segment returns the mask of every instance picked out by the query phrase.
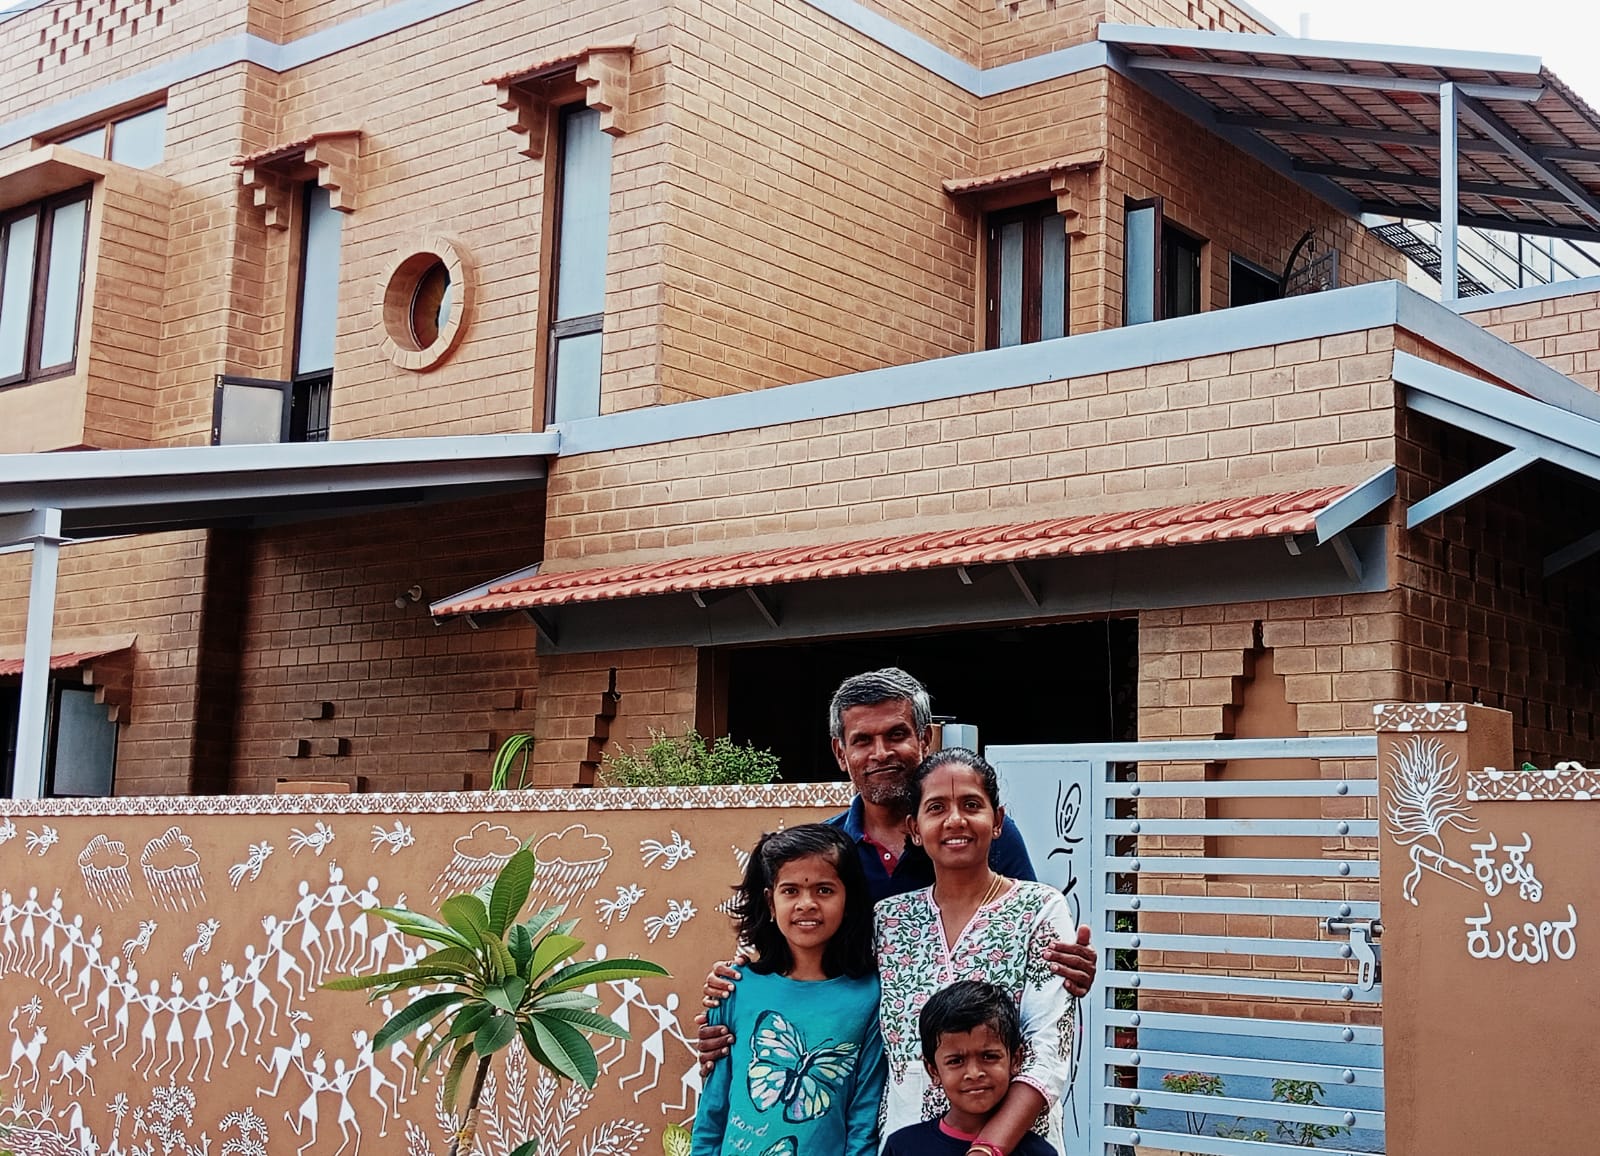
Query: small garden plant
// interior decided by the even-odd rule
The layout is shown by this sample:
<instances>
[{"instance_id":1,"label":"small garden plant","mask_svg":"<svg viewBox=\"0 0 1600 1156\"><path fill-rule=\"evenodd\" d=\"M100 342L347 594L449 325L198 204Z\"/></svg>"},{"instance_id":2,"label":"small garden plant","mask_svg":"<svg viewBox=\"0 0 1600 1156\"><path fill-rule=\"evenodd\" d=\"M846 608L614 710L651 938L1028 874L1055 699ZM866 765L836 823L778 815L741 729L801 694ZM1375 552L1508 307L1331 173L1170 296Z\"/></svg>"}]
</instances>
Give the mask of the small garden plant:
<instances>
[{"instance_id":1,"label":"small garden plant","mask_svg":"<svg viewBox=\"0 0 1600 1156\"><path fill-rule=\"evenodd\" d=\"M652 731L652 742L644 748L605 756L599 775L604 786L641 787L769 783L777 779L779 758L769 750L757 748L752 744L736 744L729 736L723 736L710 743L691 726L682 736L670 736L663 732Z\"/></svg>"},{"instance_id":2,"label":"small garden plant","mask_svg":"<svg viewBox=\"0 0 1600 1156\"><path fill-rule=\"evenodd\" d=\"M1199 1096L1218 1097L1226 1095L1224 1078L1218 1074L1192 1072L1166 1072L1160 1080L1167 1092ZM1316 1147L1319 1140L1329 1140L1352 1130L1347 1126L1303 1122L1277 1121L1274 1126L1280 1142L1300 1147ZM1322 1106L1325 1089L1318 1082L1286 1079L1273 1079L1271 1097L1274 1102L1300 1106ZM1267 1129L1246 1127L1243 1117L1232 1121L1216 1123L1214 1131L1219 1138L1266 1142L1272 1138ZM1187 1129L1191 1135L1205 1135L1212 1114L1187 1109L1184 1116Z\"/></svg>"},{"instance_id":3,"label":"small garden plant","mask_svg":"<svg viewBox=\"0 0 1600 1156\"><path fill-rule=\"evenodd\" d=\"M581 988L608 981L669 974L657 964L637 958L569 962L584 944L570 934L577 920L561 920L565 907L549 907L518 923L535 879L535 857L523 846L482 888L445 899L438 919L403 908L371 909L401 932L438 946L409 966L383 973L342 977L322 985L333 990L370 991L369 1002L420 988L433 989L409 1001L380 1028L370 1043L375 1053L425 1030L423 1044L415 1049L414 1062L420 1067L448 1058L443 1088L443 1110L458 1119L448 1156L472 1153L480 1097L494 1056L518 1041L531 1060L556 1075L593 1088L599 1069L587 1032L628 1039L627 1031L594 1010L600 1001ZM470 1068L473 1074L464 1110L456 1111L462 1080ZM519 1144L508 1156L534 1156L537 1137Z\"/></svg>"}]
</instances>

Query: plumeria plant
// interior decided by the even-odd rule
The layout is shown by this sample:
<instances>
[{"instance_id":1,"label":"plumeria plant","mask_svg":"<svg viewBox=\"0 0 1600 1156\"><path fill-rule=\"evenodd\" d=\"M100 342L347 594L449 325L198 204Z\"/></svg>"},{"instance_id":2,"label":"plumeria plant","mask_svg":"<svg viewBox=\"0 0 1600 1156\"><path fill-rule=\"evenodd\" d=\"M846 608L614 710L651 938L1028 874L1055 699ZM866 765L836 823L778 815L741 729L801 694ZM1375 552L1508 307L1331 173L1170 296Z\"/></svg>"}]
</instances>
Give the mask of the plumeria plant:
<instances>
[{"instance_id":1,"label":"plumeria plant","mask_svg":"<svg viewBox=\"0 0 1600 1156\"><path fill-rule=\"evenodd\" d=\"M669 975L660 965L639 958L570 962L585 943L570 934L578 920L563 920L564 906L549 907L520 922L536 872L533 854L525 845L482 888L445 899L437 919L405 908L378 907L370 910L404 933L437 946L414 963L389 972L341 977L322 985L333 990L370 992L369 1002L428 988L395 1014L374 1035L370 1047L377 1052L425 1030L424 1043L415 1049L413 1062L422 1067L448 1056L443 1087L443 1110L458 1120L448 1156L472 1152L480 1097L494 1056L519 1040L531 1060L561 1078L573 1079L592 1089L599 1069L587 1032L627 1039L630 1033L595 1010L600 1000L581 989L588 985L623 979ZM456 1111L462 1080L470 1068L473 1073L464 1109ZM534 1156L538 1139L531 1137L509 1156Z\"/></svg>"}]
</instances>

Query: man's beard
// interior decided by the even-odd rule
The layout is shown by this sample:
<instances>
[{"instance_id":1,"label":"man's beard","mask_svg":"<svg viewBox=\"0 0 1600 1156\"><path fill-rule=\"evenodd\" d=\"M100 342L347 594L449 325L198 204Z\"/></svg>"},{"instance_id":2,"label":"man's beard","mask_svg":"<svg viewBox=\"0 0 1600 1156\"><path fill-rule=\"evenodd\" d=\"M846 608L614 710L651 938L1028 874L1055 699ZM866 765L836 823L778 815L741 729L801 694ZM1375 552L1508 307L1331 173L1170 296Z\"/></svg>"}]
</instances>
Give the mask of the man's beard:
<instances>
[{"instance_id":1,"label":"man's beard","mask_svg":"<svg viewBox=\"0 0 1600 1156\"><path fill-rule=\"evenodd\" d=\"M891 779L868 776L866 785L860 792L864 801L876 805L908 810L910 801L909 772L902 770L900 775Z\"/></svg>"}]
</instances>

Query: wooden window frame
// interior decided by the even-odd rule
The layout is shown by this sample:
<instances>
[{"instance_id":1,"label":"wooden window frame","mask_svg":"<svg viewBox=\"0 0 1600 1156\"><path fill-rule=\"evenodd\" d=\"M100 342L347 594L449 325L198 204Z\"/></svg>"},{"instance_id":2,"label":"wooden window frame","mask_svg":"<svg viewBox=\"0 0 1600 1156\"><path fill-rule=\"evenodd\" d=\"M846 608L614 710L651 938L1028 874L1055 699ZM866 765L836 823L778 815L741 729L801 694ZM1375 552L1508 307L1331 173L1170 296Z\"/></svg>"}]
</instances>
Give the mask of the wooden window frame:
<instances>
[{"instance_id":1,"label":"wooden window frame","mask_svg":"<svg viewBox=\"0 0 1600 1156\"><path fill-rule=\"evenodd\" d=\"M0 378L0 387L50 380L72 375L77 369L80 333L83 314L83 289L87 272L88 249L93 201L92 186L81 187L17 207L0 215L0 230L8 229L14 221L37 215L38 219L34 241L34 265L29 286L28 316L24 327L22 368L19 373ZM56 213L63 207L82 201L85 207L84 227L74 305L72 357L66 362L46 367L38 364L43 342L49 273ZM4 291L4 255L0 252L0 294Z\"/></svg>"},{"instance_id":2,"label":"wooden window frame","mask_svg":"<svg viewBox=\"0 0 1600 1156\"><path fill-rule=\"evenodd\" d=\"M1165 198L1157 196L1144 198L1130 198L1124 201L1124 224L1131 213L1144 209L1153 209L1153 230L1152 259L1154 263L1152 285L1151 322L1169 319L1167 251L1169 231L1195 247L1197 260L1196 283L1196 307L1193 314L1177 314L1185 316L1206 312L1206 260L1207 238L1172 222L1165 214ZM1128 279L1126 275L1127 236L1124 232L1123 324L1128 326Z\"/></svg>"},{"instance_id":3,"label":"wooden window frame","mask_svg":"<svg viewBox=\"0 0 1600 1156\"><path fill-rule=\"evenodd\" d=\"M546 159L546 227L543 250L549 257L542 262L541 277L542 380L544 384L544 418L546 426L554 424L557 402L558 347L563 339L604 332L605 311L558 320L563 196L567 163L565 143L565 129L569 116L588 109L582 89L570 80L549 87L550 114L546 123L550 139L543 154Z\"/></svg>"},{"instance_id":4,"label":"wooden window frame","mask_svg":"<svg viewBox=\"0 0 1600 1156\"><path fill-rule=\"evenodd\" d=\"M985 270L985 349L1000 348L1000 291L1001 281L999 231L1006 224L1021 222L1024 227L1022 257L1021 335L1018 344L1032 344L1042 339L1043 257L1043 223L1061 214L1054 200L1038 200L985 213L983 228L987 248ZM1070 287L1072 248L1070 236L1064 236L1065 254L1063 281L1061 335L1070 334Z\"/></svg>"}]
</instances>

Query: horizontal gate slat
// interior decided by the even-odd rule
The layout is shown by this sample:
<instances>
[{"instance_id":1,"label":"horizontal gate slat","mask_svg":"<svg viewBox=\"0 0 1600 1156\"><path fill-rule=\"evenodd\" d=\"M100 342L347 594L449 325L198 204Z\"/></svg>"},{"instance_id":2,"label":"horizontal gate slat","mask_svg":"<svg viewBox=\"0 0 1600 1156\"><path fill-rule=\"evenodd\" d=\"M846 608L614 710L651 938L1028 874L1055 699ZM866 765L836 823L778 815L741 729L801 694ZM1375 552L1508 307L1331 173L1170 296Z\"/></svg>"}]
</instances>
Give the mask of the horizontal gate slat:
<instances>
[{"instance_id":1,"label":"horizontal gate slat","mask_svg":"<svg viewBox=\"0 0 1600 1156\"><path fill-rule=\"evenodd\" d=\"M1162 1149L1205 1156L1265 1156L1269 1154L1304 1152L1304 1147L1277 1143L1227 1139L1211 1136L1195 1136L1187 1133L1167 1132L1107 1125L1100 1134L1106 1145L1117 1144ZM1342 1148L1327 1148L1319 1145L1315 1150L1322 1156L1374 1156L1370 1151L1358 1151Z\"/></svg>"},{"instance_id":2,"label":"horizontal gate slat","mask_svg":"<svg viewBox=\"0 0 1600 1156\"><path fill-rule=\"evenodd\" d=\"M1200 952L1212 954L1267 956L1297 956L1324 959L1349 958L1347 944L1340 942L1284 938L1135 933L1113 933L1104 933L1101 940L1106 948L1171 952Z\"/></svg>"},{"instance_id":3,"label":"horizontal gate slat","mask_svg":"<svg viewBox=\"0 0 1600 1156\"><path fill-rule=\"evenodd\" d=\"M1333 980L1324 982L1287 980L1143 970L1136 972L1102 972L1107 987L1208 994L1250 995L1280 999L1305 999L1376 1004L1381 1002L1381 984L1368 991L1362 991L1354 985Z\"/></svg>"},{"instance_id":4,"label":"horizontal gate slat","mask_svg":"<svg viewBox=\"0 0 1600 1156\"><path fill-rule=\"evenodd\" d=\"M1378 919L1379 903L1369 901L1343 901L1336 903L1328 900L1296 899L1268 899L1203 895L1165 895L1149 893L1128 893L1105 895L1105 910L1116 911L1191 912L1324 918L1339 913L1341 908L1350 909L1345 917L1357 919Z\"/></svg>"},{"instance_id":5,"label":"horizontal gate slat","mask_svg":"<svg viewBox=\"0 0 1600 1156\"><path fill-rule=\"evenodd\" d=\"M1107 1102L1147 1108L1166 1108L1180 1111L1218 1115L1226 1113L1245 1118L1351 1126L1363 1128L1383 1128L1384 1112L1374 1110L1293 1104L1225 1096L1207 1096L1166 1092L1152 1089L1107 1089ZM1353 1124L1347 1119L1354 1116Z\"/></svg>"},{"instance_id":6,"label":"horizontal gate slat","mask_svg":"<svg viewBox=\"0 0 1600 1156\"><path fill-rule=\"evenodd\" d=\"M1365 879L1377 879L1379 866L1377 860L1350 857L1335 859L1283 859L1137 856L1133 857L1108 857L1101 862L1108 873L1257 875L1262 876L1328 876Z\"/></svg>"},{"instance_id":7,"label":"horizontal gate slat","mask_svg":"<svg viewBox=\"0 0 1600 1156\"><path fill-rule=\"evenodd\" d=\"M1377 797L1376 779L1354 780L1250 780L1168 781L1138 780L1111 782L1104 785L1107 798L1200 798Z\"/></svg>"},{"instance_id":8,"label":"horizontal gate slat","mask_svg":"<svg viewBox=\"0 0 1600 1156\"><path fill-rule=\"evenodd\" d=\"M1113 836L1133 835L1152 836L1172 835L1191 836L1236 835L1241 836L1340 837L1359 837L1376 838L1378 834L1378 820L1240 819L1108 819L1101 825L1105 834Z\"/></svg>"},{"instance_id":9,"label":"horizontal gate slat","mask_svg":"<svg viewBox=\"0 0 1600 1156\"><path fill-rule=\"evenodd\" d=\"M1103 1014L1105 1024L1118 1027L1143 1027L1157 1030L1254 1037L1264 1036L1310 1042L1345 1042L1367 1045L1382 1045L1382 1027L1260 1017L1243 1017L1126 1009L1106 1009Z\"/></svg>"},{"instance_id":10,"label":"horizontal gate slat","mask_svg":"<svg viewBox=\"0 0 1600 1156\"><path fill-rule=\"evenodd\" d=\"M1111 1047L1106 1054L1106 1063L1113 1066L1138 1066L1157 1070L1185 1072L1194 1071L1275 1079L1282 1078L1312 1080L1329 1087L1347 1085L1382 1088L1382 1069L1347 1065L1336 1065L1181 1052Z\"/></svg>"}]
</instances>

